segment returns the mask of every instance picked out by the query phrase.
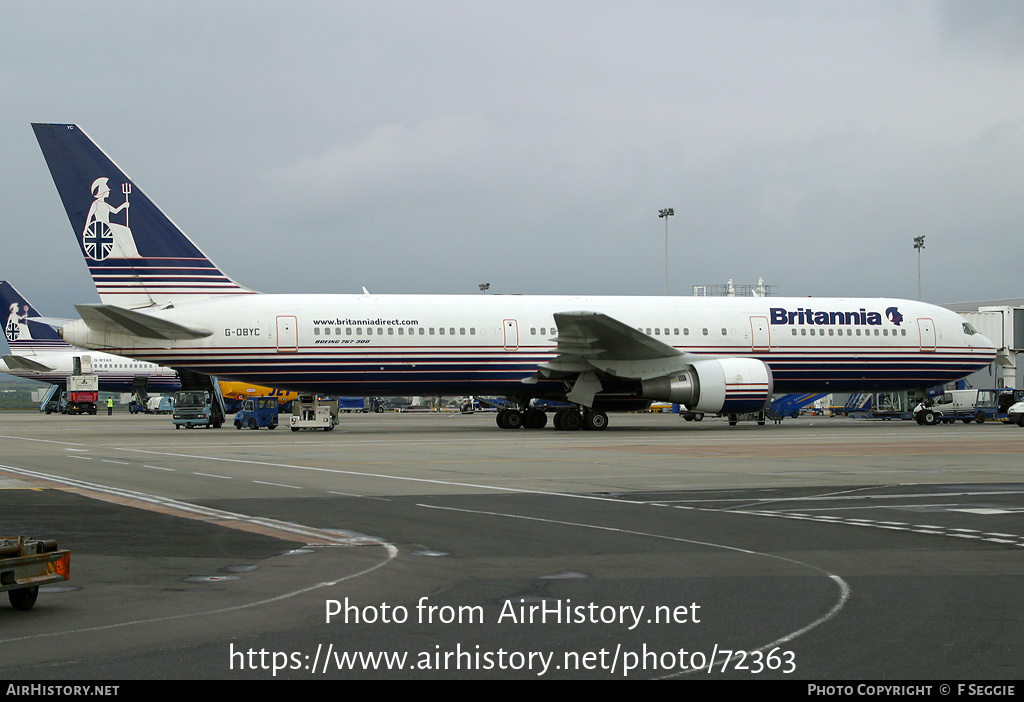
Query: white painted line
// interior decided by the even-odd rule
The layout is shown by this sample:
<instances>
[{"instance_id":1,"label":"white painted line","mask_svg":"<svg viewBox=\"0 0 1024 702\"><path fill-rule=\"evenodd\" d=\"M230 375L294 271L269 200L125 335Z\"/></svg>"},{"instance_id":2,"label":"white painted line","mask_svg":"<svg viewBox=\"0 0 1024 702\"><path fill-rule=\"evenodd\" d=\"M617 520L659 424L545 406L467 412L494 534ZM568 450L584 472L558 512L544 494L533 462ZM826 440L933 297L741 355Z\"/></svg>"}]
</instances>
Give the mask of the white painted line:
<instances>
[{"instance_id":1,"label":"white painted line","mask_svg":"<svg viewBox=\"0 0 1024 702\"><path fill-rule=\"evenodd\" d=\"M284 484L254 480L252 482L257 484L294 489L300 490L305 488L298 486Z\"/></svg>"}]
</instances>

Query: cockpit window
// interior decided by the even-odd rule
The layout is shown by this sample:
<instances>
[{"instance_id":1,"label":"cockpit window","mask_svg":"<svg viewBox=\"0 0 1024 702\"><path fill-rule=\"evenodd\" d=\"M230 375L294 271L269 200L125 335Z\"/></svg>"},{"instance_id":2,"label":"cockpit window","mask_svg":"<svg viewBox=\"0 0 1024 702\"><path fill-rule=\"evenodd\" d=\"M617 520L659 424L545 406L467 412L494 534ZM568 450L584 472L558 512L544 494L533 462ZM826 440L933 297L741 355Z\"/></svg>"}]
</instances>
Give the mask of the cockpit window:
<instances>
[{"instance_id":1,"label":"cockpit window","mask_svg":"<svg viewBox=\"0 0 1024 702\"><path fill-rule=\"evenodd\" d=\"M963 325L963 330L966 335L972 335L980 333L969 323L964 321Z\"/></svg>"}]
</instances>

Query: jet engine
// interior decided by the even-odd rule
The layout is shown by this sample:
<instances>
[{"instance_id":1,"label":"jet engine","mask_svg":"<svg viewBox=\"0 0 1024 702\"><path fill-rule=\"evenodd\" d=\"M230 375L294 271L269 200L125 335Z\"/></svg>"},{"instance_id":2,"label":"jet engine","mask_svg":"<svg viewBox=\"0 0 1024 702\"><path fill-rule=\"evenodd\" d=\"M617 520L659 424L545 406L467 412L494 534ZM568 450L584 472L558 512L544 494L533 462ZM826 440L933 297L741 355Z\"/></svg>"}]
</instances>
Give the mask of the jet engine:
<instances>
[{"instance_id":1,"label":"jet engine","mask_svg":"<svg viewBox=\"0 0 1024 702\"><path fill-rule=\"evenodd\" d=\"M734 414L759 412L767 406L773 393L773 377L770 369L762 361L752 358L736 357L697 361L682 371L667 376L641 381L641 396L648 399L682 404L692 411L721 414Z\"/></svg>"}]
</instances>

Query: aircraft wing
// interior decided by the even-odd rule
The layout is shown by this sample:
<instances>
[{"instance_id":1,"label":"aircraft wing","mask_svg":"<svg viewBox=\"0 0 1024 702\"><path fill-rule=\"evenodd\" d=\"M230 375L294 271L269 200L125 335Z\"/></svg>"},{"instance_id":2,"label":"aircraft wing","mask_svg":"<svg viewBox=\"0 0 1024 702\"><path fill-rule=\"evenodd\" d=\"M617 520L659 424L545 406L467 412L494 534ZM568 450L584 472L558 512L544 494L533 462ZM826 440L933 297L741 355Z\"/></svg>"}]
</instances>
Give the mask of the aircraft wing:
<instances>
[{"instance_id":1,"label":"aircraft wing","mask_svg":"<svg viewBox=\"0 0 1024 702\"><path fill-rule=\"evenodd\" d=\"M523 382L535 382L540 378L567 378L579 374L568 396L569 401L591 407L594 395L602 389L599 373L620 378L641 380L664 376L681 370L698 358L694 355L680 350L605 314L587 311L554 313L558 334L554 340L557 344L555 358L540 365L536 374Z\"/></svg>"},{"instance_id":2,"label":"aircraft wing","mask_svg":"<svg viewBox=\"0 0 1024 702\"><path fill-rule=\"evenodd\" d=\"M52 372L54 369L36 361L31 360L24 356L9 354L2 357L8 368L14 370L19 370L41 373Z\"/></svg>"},{"instance_id":3,"label":"aircraft wing","mask_svg":"<svg viewBox=\"0 0 1024 702\"><path fill-rule=\"evenodd\" d=\"M197 339L211 336L213 332L203 329L188 327L144 313L107 304L83 304L75 306L86 325L92 330L126 334L151 339L173 340L178 339Z\"/></svg>"}]
</instances>

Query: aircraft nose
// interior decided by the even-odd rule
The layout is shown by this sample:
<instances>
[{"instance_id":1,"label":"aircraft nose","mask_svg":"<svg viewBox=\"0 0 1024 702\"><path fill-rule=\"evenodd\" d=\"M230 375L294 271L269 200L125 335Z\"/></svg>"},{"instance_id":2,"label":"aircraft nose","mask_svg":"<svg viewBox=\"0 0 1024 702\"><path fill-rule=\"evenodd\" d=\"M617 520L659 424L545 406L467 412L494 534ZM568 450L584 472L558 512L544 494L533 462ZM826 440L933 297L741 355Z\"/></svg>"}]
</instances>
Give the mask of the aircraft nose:
<instances>
[{"instance_id":1,"label":"aircraft nose","mask_svg":"<svg viewBox=\"0 0 1024 702\"><path fill-rule=\"evenodd\" d=\"M991 349L991 355L993 359L999 350L995 343L983 334L978 333L972 336L971 341L971 345L977 348L984 349Z\"/></svg>"}]
</instances>

